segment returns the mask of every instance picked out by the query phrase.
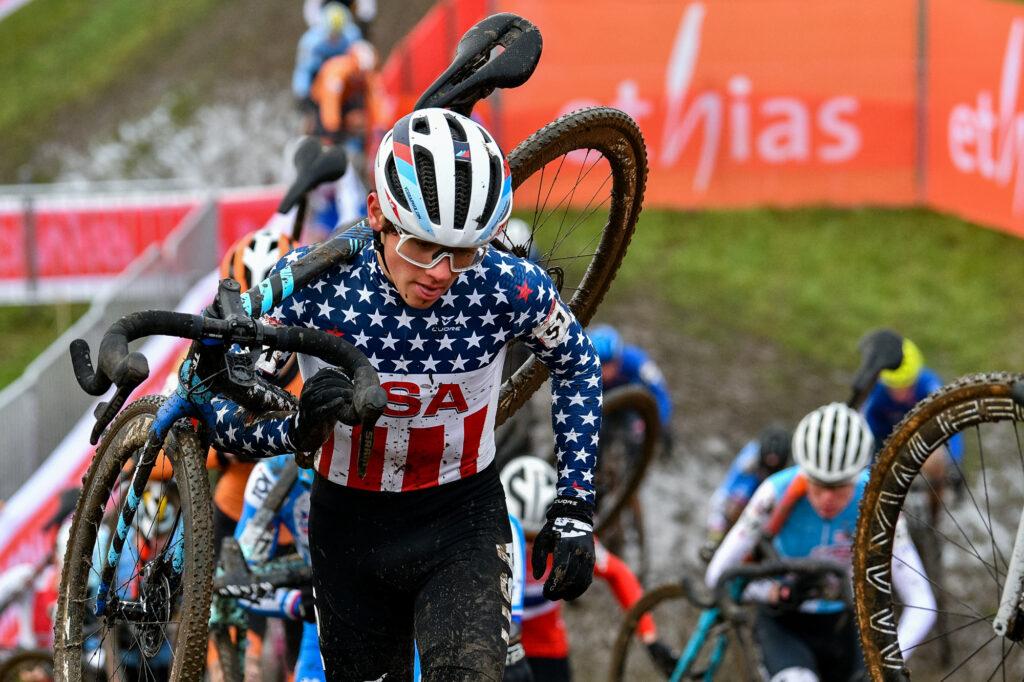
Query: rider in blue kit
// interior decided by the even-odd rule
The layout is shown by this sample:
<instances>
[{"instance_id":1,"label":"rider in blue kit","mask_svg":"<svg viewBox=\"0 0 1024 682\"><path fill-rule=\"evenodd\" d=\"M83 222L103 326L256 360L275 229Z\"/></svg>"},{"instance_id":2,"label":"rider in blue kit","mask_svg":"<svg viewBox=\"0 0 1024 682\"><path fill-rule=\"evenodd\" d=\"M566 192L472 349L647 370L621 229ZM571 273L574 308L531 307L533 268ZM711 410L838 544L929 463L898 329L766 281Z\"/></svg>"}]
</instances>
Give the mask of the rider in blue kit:
<instances>
[{"instance_id":1,"label":"rider in blue kit","mask_svg":"<svg viewBox=\"0 0 1024 682\"><path fill-rule=\"evenodd\" d=\"M626 344L617 330L610 325L600 324L589 328L587 332L601 362L602 382L606 391L620 386L638 384L647 388L657 401L662 436L666 451L671 452L672 435L671 422L673 407L673 402L664 376L655 362L639 347Z\"/></svg>"},{"instance_id":2,"label":"rider in blue kit","mask_svg":"<svg viewBox=\"0 0 1024 682\"><path fill-rule=\"evenodd\" d=\"M760 486L711 559L705 578L708 586L715 586L727 568L748 560L761 540L769 540L781 559L809 557L834 560L852 570L853 544L860 501L868 479L867 465L873 452L873 438L861 414L844 404L834 403L813 410L800 421L793 434L792 451L796 465L770 476ZM843 601L810 596L799 580L767 579L754 581L745 587L744 599L759 604L754 631L771 682L815 682L820 679L853 680L865 672L852 608ZM920 558L901 519L893 546L893 587L905 607L898 622L899 641L906 657L923 641L935 620L936 603Z\"/></svg>"},{"instance_id":3,"label":"rider in blue kit","mask_svg":"<svg viewBox=\"0 0 1024 682\"><path fill-rule=\"evenodd\" d=\"M875 438L876 448L880 447L907 413L921 400L942 387L943 383L939 376L924 364L923 355L917 345L905 337L902 342L903 360L896 370L883 370L863 406L862 411ZM963 461L963 437L958 433L950 438L947 444L949 454L958 467Z\"/></svg>"}]
</instances>

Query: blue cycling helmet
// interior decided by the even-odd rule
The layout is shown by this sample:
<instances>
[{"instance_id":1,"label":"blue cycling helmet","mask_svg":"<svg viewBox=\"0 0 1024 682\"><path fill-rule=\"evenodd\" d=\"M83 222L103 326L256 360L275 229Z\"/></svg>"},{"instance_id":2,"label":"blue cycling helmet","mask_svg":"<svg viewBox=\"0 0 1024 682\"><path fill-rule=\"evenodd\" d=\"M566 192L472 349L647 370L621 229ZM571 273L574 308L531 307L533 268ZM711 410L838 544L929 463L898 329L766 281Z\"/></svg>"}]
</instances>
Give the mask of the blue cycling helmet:
<instances>
[{"instance_id":1,"label":"blue cycling helmet","mask_svg":"<svg viewBox=\"0 0 1024 682\"><path fill-rule=\"evenodd\" d=\"M616 361L621 357L624 347L624 343L619 333L611 325L601 324L593 327L588 331L588 335L596 351L600 361L603 364Z\"/></svg>"}]
</instances>

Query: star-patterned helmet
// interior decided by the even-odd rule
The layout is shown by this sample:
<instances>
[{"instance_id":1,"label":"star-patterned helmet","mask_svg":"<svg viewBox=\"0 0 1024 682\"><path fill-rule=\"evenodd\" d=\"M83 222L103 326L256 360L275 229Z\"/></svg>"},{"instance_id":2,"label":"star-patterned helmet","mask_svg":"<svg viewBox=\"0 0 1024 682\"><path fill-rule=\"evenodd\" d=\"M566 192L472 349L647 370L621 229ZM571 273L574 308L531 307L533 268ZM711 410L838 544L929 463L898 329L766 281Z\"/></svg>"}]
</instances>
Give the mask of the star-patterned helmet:
<instances>
[{"instance_id":1,"label":"star-patterned helmet","mask_svg":"<svg viewBox=\"0 0 1024 682\"><path fill-rule=\"evenodd\" d=\"M382 141L375 158L375 185L385 217L401 231L432 243L453 248L481 246L496 238L508 221L512 205L511 173L501 149L483 127L466 117L441 108L430 108L415 111L399 120Z\"/></svg>"}]
</instances>

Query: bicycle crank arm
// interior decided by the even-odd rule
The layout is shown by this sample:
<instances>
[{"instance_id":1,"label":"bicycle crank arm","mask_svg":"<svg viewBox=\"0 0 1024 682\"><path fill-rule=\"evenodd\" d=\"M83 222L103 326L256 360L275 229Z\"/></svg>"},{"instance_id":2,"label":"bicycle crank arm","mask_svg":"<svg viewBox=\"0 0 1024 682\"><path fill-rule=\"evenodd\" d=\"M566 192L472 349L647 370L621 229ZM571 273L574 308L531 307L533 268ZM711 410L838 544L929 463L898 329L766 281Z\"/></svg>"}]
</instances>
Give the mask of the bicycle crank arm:
<instances>
[{"instance_id":1,"label":"bicycle crank arm","mask_svg":"<svg viewBox=\"0 0 1024 682\"><path fill-rule=\"evenodd\" d=\"M1024 514L1022 514L1018 527L1013 549L1010 559L1003 588L998 610L993 622L993 629L996 635L1002 637L1008 637L1016 641L1021 640L1024 615L1020 610L1022 591L1024 584Z\"/></svg>"}]
</instances>

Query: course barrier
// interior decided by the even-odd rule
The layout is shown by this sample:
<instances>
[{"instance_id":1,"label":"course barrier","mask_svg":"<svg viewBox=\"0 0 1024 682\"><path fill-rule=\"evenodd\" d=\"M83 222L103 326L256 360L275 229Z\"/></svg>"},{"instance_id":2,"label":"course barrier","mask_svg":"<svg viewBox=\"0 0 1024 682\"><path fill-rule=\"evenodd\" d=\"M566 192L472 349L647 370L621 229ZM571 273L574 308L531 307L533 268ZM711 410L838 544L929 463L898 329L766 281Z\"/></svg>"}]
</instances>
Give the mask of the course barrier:
<instances>
[{"instance_id":1,"label":"course barrier","mask_svg":"<svg viewBox=\"0 0 1024 682\"><path fill-rule=\"evenodd\" d=\"M523 87L493 96L480 112L506 150L555 116L588 105L611 105L627 111L640 123L649 146L650 171L646 205L687 209L807 205L927 205L1024 237L1024 112L1020 84L1024 59L1024 5L998 1L890 0L689 0L685 2L594 0L583 7L569 0L442 0L391 54L381 77L397 114L406 111L449 59L463 30L494 11L513 11L537 23L544 37L544 52L535 75Z\"/></svg>"}]
</instances>

